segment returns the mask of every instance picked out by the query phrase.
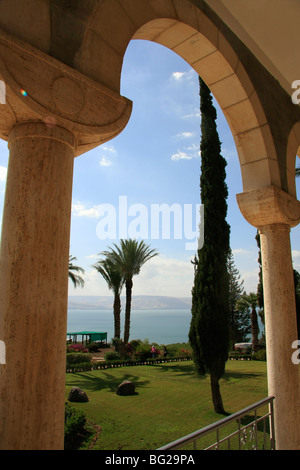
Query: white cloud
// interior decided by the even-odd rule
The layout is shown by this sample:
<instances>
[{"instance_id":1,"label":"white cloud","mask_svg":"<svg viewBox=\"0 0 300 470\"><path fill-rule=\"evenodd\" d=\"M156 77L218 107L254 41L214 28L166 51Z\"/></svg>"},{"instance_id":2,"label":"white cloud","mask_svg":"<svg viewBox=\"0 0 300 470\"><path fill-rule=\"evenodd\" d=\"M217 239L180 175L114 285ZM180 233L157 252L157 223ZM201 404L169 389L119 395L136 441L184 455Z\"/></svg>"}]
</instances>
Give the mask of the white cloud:
<instances>
[{"instance_id":1,"label":"white cloud","mask_svg":"<svg viewBox=\"0 0 300 470\"><path fill-rule=\"evenodd\" d=\"M199 146L193 144L189 146L182 150L178 150L177 153L172 154L171 159L171 160L175 161L182 160L190 160L194 158L199 158L200 154Z\"/></svg>"},{"instance_id":2,"label":"white cloud","mask_svg":"<svg viewBox=\"0 0 300 470\"><path fill-rule=\"evenodd\" d=\"M198 76L197 75L196 72L192 69L191 69L186 72L179 72L177 71L172 73L171 78L176 81L179 82L183 80L183 79L187 80L191 80Z\"/></svg>"},{"instance_id":3,"label":"white cloud","mask_svg":"<svg viewBox=\"0 0 300 470\"><path fill-rule=\"evenodd\" d=\"M6 180L7 172L7 168L2 166L0 166L0 182L5 182Z\"/></svg>"},{"instance_id":4,"label":"white cloud","mask_svg":"<svg viewBox=\"0 0 300 470\"><path fill-rule=\"evenodd\" d=\"M195 110L188 114L183 115L182 117L185 119L192 118L192 119L196 118L200 118L201 116L201 115L200 111L195 109Z\"/></svg>"},{"instance_id":5,"label":"white cloud","mask_svg":"<svg viewBox=\"0 0 300 470\"><path fill-rule=\"evenodd\" d=\"M252 271L244 271L242 270L240 271L241 277L244 281L244 288L247 294L248 293L252 292L256 293L257 291L257 286L259 281L258 274L259 270L258 268Z\"/></svg>"},{"instance_id":6,"label":"white cloud","mask_svg":"<svg viewBox=\"0 0 300 470\"><path fill-rule=\"evenodd\" d=\"M194 157L200 156L200 152L199 145L193 144L188 147L187 146L187 150L194 152Z\"/></svg>"},{"instance_id":7,"label":"white cloud","mask_svg":"<svg viewBox=\"0 0 300 470\"><path fill-rule=\"evenodd\" d=\"M100 162L100 166L107 167L112 165L112 161L107 158L108 157L103 156L100 161L99 164Z\"/></svg>"},{"instance_id":8,"label":"white cloud","mask_svg":"<svg viewBox=\"0 0 300 470\"><path fill-rule=\"evenodd\" d=\"M178 152L172 155L171 158L173 161L180 160L191 160L193 158L192 156L187 154L187 153L182 151L178 151Z\"/></svg>"},{"instance_id":9,"label":"white cloud","mask_svg":"<svg viewBox=\"0 0 300 470\"><path fill-rule=\"evenodd\" d=\"M298 271L300 270L300 250L292 250L292 256L293 264L293 268Z\"/></svg>"},{"instance_id":10,"label":"white cloud","mask_svg":"<svg viewBox=\"0 0 300 470\"><path fill-rule=\"evenodd\" d=\"M186 74L186 72L173 72L172 74L172 78L177 81L181 80Z\"/></svg>"},{"instance_id":11,"label":"white cloud","mask_svg":"<svg viewBox=\"0 0 300 470\"><path fill-rule=\"evenodd\" d=\"M235 255L236 254L250 254L251 252L251 251L241 248L235 248L237 249L232 249L232 253Z\"/></svg>"},{"instance_id":12,"label":"white cloud","mask_svg":"<svg viewBox=\"0 0 300 470\"><path fill-rule=\"evenodd\" d=\"M193 284L194 274L194 268L189 258L185 261L160 255L159 255L148 261L142 268L139 275L133 277L133 296L138 295L152 295L176 297L190 297ZM69 283L69 295L112 295L108 288L106 283L102 277L95 269L90 268L85 271L84 277L85 285L83 289L75 289L71 283ZM122 294L125 295L125 289Z\"/></svg>"},{"instance_id":13,"label":"white cloud","mask_svg":"<svg viewBox=\"0 0 300 470\"><path fill-rule=\"evenodd\" d=\"M194 132L190 132L187 131L177 134L177 137L182 138L190 138L194 136Z\"/></svg>"},{"instance_id":14,"label":"white cloud","mask_svg":"<svg viewBox=\"0 0 300 470\"><path fill-rule=\"evenodd\" d=\"M101 147L103 150L108 152L113 153L114 153L115 155L116 151L113 145L105 145Z\"/></svg>"},{"instance_id":15,"label":"white cloud","mask_svg":"<svg viewBox=\"0 0 300 470\"><path fill-rule=\"evenodd\" d=\"M69 281L69 295L82 295L86 296L93 295L101 295L105 296L108 295L112 295L108 288L106 283L102 277L94 268L88 271L86 270L83 276L85 284L84 283L84 288L74 288L73 283Z\"/></svg>"},{"instance_id":16,"label":"white cloud","mask_svg":"<svg viewBox=\"0 0 300 470\"><path fill-rule=\"evenodd\" d=\"M148 261L142 268L139 275L133 278L133 295L155 295L181 297L190 297L194 276L194 268L189 258L185 261L174 258L169 258L163 255L159 255Z\"/></svg>"},{"instance_id":17,"label":"white cloud","mask_svg":"<svg viewBox=\"0 0 300 470\"><path fill-rule=\"evenodd\" d=\"M86 259L96 259L100 256L97 254L93 254L85 256Z\"/></svg>"},{"instance_id":18,"label":"white cloud","mask_svg":"<svg viewBox=\"0 0 300 470\"><path fill-rule=\"evenodd\" d=\"M104 167L108 167L112 165L112 162L111 157L116 155L118 153L113 145L107 145L107 144L100 147L100 152L101 158L99 162L100 166Z\"/></svg>"},{"instance_id":19,"label":"white cloud","mask_svg":"<svg viewBox=\"0 0 300 470\"><path fill-rule=\"evenodd\" d=\"M74 216L83 217L96 218L100 216L98 206L94 206L90 208L86 208L83 203L78 202L73 204L72 205L72 212Z\"/></svg>"}]
</instances>

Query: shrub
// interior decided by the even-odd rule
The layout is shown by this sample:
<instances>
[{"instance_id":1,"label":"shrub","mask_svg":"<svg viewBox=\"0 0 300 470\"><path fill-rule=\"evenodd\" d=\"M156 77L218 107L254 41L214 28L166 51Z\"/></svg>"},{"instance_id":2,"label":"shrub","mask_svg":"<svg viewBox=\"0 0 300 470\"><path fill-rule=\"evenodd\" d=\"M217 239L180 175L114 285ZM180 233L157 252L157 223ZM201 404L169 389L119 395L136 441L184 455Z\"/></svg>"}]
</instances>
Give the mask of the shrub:
<instances>
[{"instance_id":1,"label":"shrub","mask_svg":"<svg viewBox=\"0 0 300 470\"><path fill-rule=\"evenodd\" d=\"M174 357L180 355L180 353L177 347L173 345L171 346L167 346L167 357Z\"/></svg>"},{"instance_id":2,"label":"shrub","mask_svg":"<svg viewBox=\"0 0 300 470\"><path fill-rule=\"evenodd\" d=\"M67 357L66 361L68 367L69 366L82 363L88 363L90 364L92 359L92 355L91 354L83 353L69 353L68 352Z\"/></svg>"},{"instance_id":3,"label":"shrub","mask_svg":"<svg viewBox=\"0 0 300 470\"><path fill-rule=\"evenodd\" d=\"M68 403L65 403L65 417L64 440L64 450L76 450L80 445L83 439L85 432L86 416L81 410L77 410Z\"/></svg>"},{"instance_id":4,"label":"shrub","mask_svg":"<svg viewBox=\"0 0 300 470\"><path fill-rule=\"evenodd\" d=\"M134 351L135 351L138 345L142 343L142 341L138 339L136 340L134 340L130 341L131 344Z\"/></svg>"},{"instance_id":5,"label":"shrub","mask_svg":"<svg viewBox=\"0 0 300 470\"><path fill-rule=\"evenodd\" d=\"M262 348L258 350L254 355L254 359L260 361L266 361L266 349Z\"/></svg>"},{"instance_id":6,"label":"shrub","mask_svg":"<svg viewBox=\"0 0 300 470\"><path fill-rule=\"evenodd\" d=\"M116 351L120 351L122 349L123 345L122 339L119 338L119 337L116 337L112 338L111 342Z\"/></svg>"},{"instance_id":7,"label":"shrub","mask_svg":"<svg viewBox=\"0 0 300 470\"><path fill-rule=\"evenodd\" d=\"M191 351L185 349L181 349L180 351L180 355L181 357L190 358L192 355Z\"/></svg>"},{"instance_id":8,"label":"shrub","mask_svg":"<svg viewBox=\"0 0 300 470\"><path fill-rule=\"evenodd\" d=\"M87 348L89 352L97 352L99 348L99 343L95 342L92 342L87 344Z\"/></svg>"},{"instance_id":9,"label":"shrub","mask_svg":"<svg viewBox=\"0 0 300 470\"><path fill-rule=\"evenodd\" d=\"M139 360L145 360L149 358L151 358L151 348L147 342L145 343L139 343L136 348L135 351L134 356Z\"/></svg>"},{"instance_id":10,"label":"shrub","mask_svg":"<svg viewBox=\"0 0 300 470\"><path fill-rule=\"evenodd\" d=\"M113 361L120 360L121 357L119 353L115 351L112 351L105 354L105 360L108 361Z\"/></svg>"},{"instance_id":11,"label":"shrub","mask_svg":"<svg viewBox=\"0 0 300 470\"><path fill-rule=\"evenodd\" d=\"M192 351L191 346L187 343L175 343L177 344L167 345L167 356L170 357L191 357L192 355Z\"/></svg>"}]
</instances>

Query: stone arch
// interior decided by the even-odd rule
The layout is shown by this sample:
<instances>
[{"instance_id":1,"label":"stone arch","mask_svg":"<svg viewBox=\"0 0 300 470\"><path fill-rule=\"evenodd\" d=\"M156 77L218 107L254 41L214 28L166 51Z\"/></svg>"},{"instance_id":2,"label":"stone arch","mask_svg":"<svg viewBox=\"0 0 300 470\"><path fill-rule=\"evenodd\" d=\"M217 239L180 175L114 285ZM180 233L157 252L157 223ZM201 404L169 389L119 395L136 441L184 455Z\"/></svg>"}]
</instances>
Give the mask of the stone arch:
<instances>
[{"instance_id":1,"label":"stone arch","mask_svg":"<svg viewBox=\"0 0 300 470\"><path fill-rule=\"evenodd\" d=\"M122 3L116 0L103 0L95 11L86 30L81 49L75 61L81 72L97 80L119 92L123 59L128 44L131 39L143 39L158 43L172 50L180 56L199 74L209 87L219 104L227 120L235 141L240 161L244 192L271 185L281 187L281 180L276 151L271 132L264 110L254 86L238 54L215 23L204 14L202 10L188 0L175 0L138 2L133 0L123 0ZM113 37L110 31L118 31Z\"/></svg>"}]
</instances>

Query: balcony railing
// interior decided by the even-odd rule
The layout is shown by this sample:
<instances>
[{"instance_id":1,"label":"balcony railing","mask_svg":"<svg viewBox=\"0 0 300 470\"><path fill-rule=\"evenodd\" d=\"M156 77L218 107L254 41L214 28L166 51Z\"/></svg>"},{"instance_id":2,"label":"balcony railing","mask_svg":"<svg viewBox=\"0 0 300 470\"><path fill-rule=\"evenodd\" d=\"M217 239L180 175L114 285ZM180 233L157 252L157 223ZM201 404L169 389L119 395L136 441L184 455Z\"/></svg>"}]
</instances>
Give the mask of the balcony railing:
<instances>
[{"instance_id":1,"label":"balcony railing","mask_svg":"<svg viewBox=\"0 0 300 470\"><path fill-rule=\"evenodd\" d=\"M274 397L270 396L219 421L159 448L158 450L170 450L181 449L192 446L192 450L241 450L245 449L258 450L275 450L274 419L273 403ZM211 433L217 433L213 443L208 445L202 446L200 440ZM230 427L229 434L224 434L224 430L225 426ZM263 407L268 410L259 415L258 410L263 411Z\"/></svg>"}]
</instances>

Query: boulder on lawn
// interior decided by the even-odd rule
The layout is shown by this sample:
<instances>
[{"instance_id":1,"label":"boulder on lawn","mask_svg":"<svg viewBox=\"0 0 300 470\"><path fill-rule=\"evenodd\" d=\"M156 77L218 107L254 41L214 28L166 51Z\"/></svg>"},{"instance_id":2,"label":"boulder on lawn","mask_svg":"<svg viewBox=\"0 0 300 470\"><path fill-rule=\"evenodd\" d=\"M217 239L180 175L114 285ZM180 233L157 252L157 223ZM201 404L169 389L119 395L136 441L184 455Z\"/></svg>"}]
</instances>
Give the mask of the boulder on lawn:
<instances>
[{"instance_id":1,"label":"boulder on lawn","mask_svg":"<svg viewBox=\"0 0 300 470\"><path fill-rule=\"evenodd\" d=\"M119 395L125 396L126 395L134 395L135 393L135 386L132 382L128 380L124 380L118 387L116 392L118 396Z\"/></svg>"},{"instance_id":2,"label":"boulder on lawn","mask_svg":"<svg viewBox=\"0 0 300 470\"><path fill-rule=\"evenodd\" d=\"M68 400L71 402L88 402L88 398L86 394L83 390L78 387L73 387L70 392L69 395Z\"/></svg>"}]
</instances>

